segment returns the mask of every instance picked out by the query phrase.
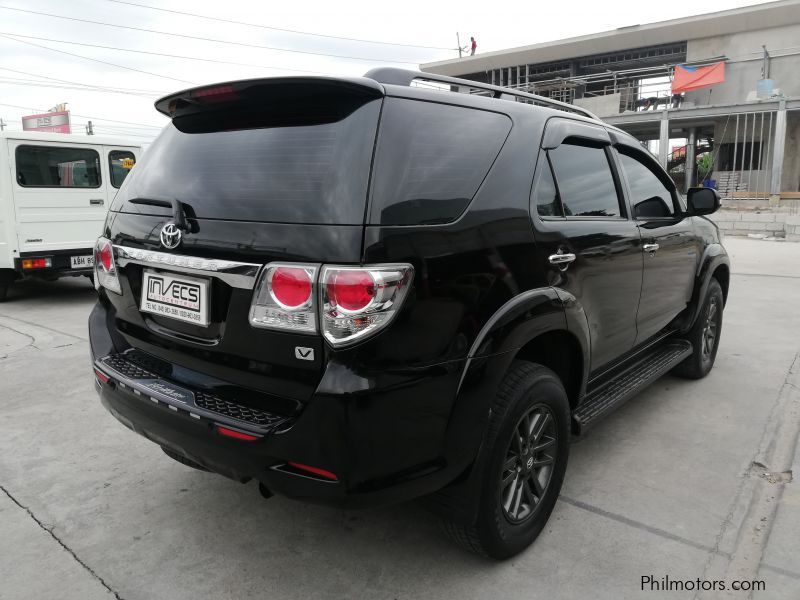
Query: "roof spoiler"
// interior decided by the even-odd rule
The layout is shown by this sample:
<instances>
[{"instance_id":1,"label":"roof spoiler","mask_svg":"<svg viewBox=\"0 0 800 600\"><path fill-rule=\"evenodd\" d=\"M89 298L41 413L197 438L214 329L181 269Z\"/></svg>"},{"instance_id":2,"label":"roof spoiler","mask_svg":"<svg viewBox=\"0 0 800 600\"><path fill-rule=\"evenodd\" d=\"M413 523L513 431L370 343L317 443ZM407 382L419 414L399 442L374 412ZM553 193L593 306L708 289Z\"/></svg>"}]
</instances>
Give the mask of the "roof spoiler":
<instances>
[{"instance_id":1,"label":"roof spoiler","mask_svg":"<svg viewBox=\"0 0 800 600\"><path fill-rule=\"evenodd\" d=\"M360 78L305 77L276 77L224 82L186 89L163 97L155 102L155 108L161 113L171 118L222 108L226 105L245 103L249 101L263 101L272 98L290 101L294 98L318 96L348 97L352 99L361 98L365 101L382 97L384 93L383 86L372 79Z\"/></svg>"}]
</instances>

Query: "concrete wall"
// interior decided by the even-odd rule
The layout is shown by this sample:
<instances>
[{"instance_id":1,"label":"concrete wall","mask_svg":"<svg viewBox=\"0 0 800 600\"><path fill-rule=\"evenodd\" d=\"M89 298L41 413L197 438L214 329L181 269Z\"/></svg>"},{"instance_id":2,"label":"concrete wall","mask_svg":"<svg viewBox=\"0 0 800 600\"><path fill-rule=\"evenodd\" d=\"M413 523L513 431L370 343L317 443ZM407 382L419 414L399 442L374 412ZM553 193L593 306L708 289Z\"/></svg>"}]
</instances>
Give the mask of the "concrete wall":
<instances>
[{"instance_id":1,"label":"concrete wall","mask_svg":"<svg viewBox=\"0 0 800 600\"><path fill-rule=\"evenodd\" d=\"M792 55L772 57L769 77L775 81L775 86L786 96L800 96L800 77L796 76L800 68L800 57L798 43L800 36L800 25L785 26L692 40L687 42L687 62L725 55L730 61L726 66L726 83L714 87L687 93L686 100L701 105L745 102L750 91L755 91L757 82L761 77L762 62L760 58L763 44L772 54L796 53Z\"/></svg>"},{"instance_id":2,"label":"concrete wall","mask_svg":"<svg viewBox=\"0 0 800 600\"><path fill-rule=\"evenodd\" d=\"M616 115L620 113L621 93L615 93L602 96L593 96L581 98L576 98L572 103L589 110L599 117L603 117Z\"/></svg>"},{"instance_id":3,"label":"concrete wall","mask_svg":"<svg viewBox=\"0 0 800 600\"><path fill-rule=\"evenodd\" d=\"M800 241L800 216L788 213L767 211L763 212L739 211L730 211L722 210L709 216L725 235L746 236L764 238L776 238L794 242Z\"/></svg>"}]
</instances>

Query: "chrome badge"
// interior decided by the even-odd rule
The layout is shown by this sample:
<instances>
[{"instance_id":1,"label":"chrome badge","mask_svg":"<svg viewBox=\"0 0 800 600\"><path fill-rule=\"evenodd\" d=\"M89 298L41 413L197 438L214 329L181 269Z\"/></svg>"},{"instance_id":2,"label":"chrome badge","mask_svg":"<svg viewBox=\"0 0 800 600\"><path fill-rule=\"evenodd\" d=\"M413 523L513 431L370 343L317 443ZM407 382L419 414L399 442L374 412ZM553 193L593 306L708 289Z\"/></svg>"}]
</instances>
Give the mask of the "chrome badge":
<instances>
[{"instance_id":1,"label":"chrome badge","mask_svg":"<svg viewBox=\"0 0 800 600\"><path fill-rule=\"evenodd\" d=\"M160 233L160 241L163 246L168 249L175 249L180 245L182 236L181 230L173 223L167 223L162 229Z\"/></svg>"}]
</instances>

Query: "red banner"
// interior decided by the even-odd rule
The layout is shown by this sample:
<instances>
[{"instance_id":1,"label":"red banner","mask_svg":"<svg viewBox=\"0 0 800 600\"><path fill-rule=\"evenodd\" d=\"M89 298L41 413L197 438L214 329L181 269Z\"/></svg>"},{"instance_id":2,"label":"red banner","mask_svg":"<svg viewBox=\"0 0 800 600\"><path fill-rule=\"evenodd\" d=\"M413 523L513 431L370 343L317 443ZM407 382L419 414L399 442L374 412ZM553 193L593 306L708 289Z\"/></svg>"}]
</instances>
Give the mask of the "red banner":
<instances>
[{"instance_id":1,"label":"red banner","mask_svg":"<svg viewBox=\"0 0 800 600\"><path fill-rule=\"evenodd\" d=\"M725 82L725 62L720 62L708 66L696 67L676 65L672 85L672 93L674 94L712 86Z\"/></svg>"}]
</instances>

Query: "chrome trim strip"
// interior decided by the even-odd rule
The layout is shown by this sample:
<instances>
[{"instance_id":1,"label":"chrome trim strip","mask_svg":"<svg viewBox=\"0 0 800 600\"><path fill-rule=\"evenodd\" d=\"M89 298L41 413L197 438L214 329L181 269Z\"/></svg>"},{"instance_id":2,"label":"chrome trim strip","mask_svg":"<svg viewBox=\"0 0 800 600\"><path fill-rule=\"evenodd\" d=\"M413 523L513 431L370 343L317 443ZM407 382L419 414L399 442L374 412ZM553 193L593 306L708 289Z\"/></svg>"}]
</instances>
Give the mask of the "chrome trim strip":
<instances>
[{"instance_id":1,"label":"chrome trim strip","mask_svg":"<svg viewBox=\"0 0 800 600\"><path fill-rule=\"evenodd\" d=\"M159 268L166 268L173 271L202 276L211 276L221 280L234 287L252 290L255 286L256 278L263 265L258 264L188 256L127 247L119 245L113 245L116 263L122 268L130 263Z\"/></svg>"}]
</instances>

